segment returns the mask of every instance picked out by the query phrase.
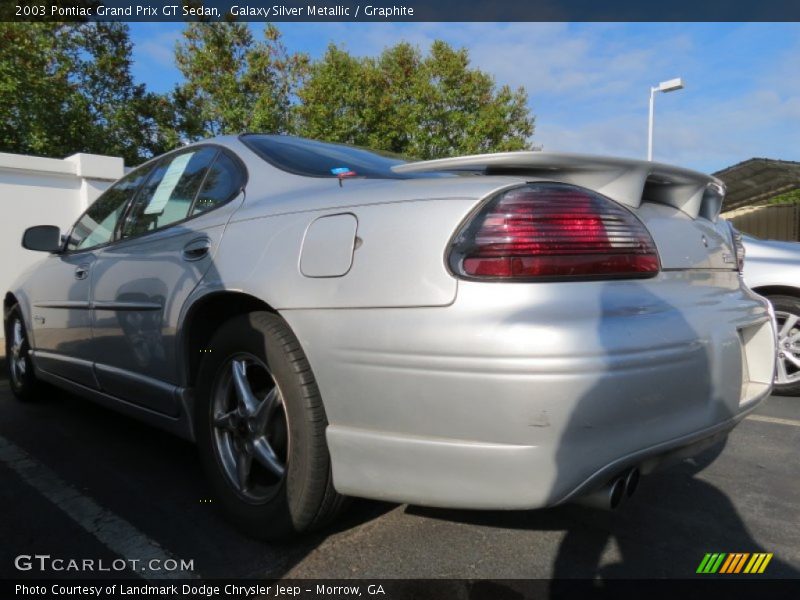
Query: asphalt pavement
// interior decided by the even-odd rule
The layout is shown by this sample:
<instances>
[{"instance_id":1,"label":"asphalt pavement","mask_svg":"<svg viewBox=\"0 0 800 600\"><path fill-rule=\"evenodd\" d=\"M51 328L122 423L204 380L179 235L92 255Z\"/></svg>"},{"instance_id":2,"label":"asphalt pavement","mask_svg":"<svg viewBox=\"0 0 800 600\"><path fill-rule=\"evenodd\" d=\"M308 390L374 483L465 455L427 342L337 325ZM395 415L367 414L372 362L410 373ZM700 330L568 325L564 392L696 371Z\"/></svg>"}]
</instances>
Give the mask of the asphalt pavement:
<instances>
[{"instance_id":1,"label":"asphalt pavement","mask_svg":"<svg viewBox=\"0 0 800 600\"><path fill-rule=\"evenodd\" d=\"M37 570L18 571L13 564L20 554L111 561L119 558L148 557L192 562L188 574L199 577L406 578L679 578L692 577L706 552L766 552L775 554L763 577L800 578L800 398L772 397L734 431L721 454L716 450L644 478L635 496L616 512L573 506L533 511L492 512L441 510L354 499L346 515L332 529L289 543L273 544L251 540L228 525L215 508L191 444L58 390L44 401L22 405L12 397L6 380L0 380L0 577L43 577ZM52 576L86 577L86 573L61 571Z\"/></svg>"}]
</instances>

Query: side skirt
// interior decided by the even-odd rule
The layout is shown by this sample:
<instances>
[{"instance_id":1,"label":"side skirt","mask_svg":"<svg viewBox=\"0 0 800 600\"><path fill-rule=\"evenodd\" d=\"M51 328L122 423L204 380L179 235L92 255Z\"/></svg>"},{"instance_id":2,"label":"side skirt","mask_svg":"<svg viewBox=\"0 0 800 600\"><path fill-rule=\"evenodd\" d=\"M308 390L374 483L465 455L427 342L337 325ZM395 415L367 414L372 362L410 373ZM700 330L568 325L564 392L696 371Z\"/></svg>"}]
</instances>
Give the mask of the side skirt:
<instances>
[{"instance_id":1,"label":"side skirt","mask_svg":"<svg viewBox=\"0 0 800 600\"><path fill-rule=\"evenodd\" d=\"M105 407L134 418L178 436L189 441L195 442L193 426L193 404L190 392L184 388L177 388L176 393L180 407L177 417L169 416L88 387L36 368L36 374L38 378L55 386L95 402Z\"/></svg>"}]
</instances>

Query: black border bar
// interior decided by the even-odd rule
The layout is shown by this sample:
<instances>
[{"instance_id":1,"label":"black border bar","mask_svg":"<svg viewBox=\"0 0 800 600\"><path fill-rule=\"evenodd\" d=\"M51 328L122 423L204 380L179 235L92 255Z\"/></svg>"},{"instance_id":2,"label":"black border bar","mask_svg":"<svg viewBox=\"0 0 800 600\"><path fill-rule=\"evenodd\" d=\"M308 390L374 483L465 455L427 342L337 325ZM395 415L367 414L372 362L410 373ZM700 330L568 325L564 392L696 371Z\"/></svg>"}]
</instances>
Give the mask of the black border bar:
<instances>
[{"instance_id":1,"label":"black border bar","mask_svg":"<svg viewBox=\"0 0 800 600\"><path fill-rule=\"evenodd\" d=\"M347 579L221 580L214 579L198 580L83 579L62 580L48 579L3 580L0 586L0 598L43 598L65 600L80 600L90 598L114 599L175 598L182 600L242 600L249 598L284 600L353 600L357 598L383 600L540 600L595 598L653 600L678 598L682 600L723 598L730 600L767 598L771 600L796 599L800 590L800 580L779 580L745 576L705 576L692 579L668 580L588 580L580 579L546 580L516 579L508 580L422 579Z\"/></svg>"},{"instance_id":2,"label":"black border bar","mask_svg":"<svg viewBox=\"0 0 800 600\"><path fill-rule=\"evenodd\" d=\"M554 21L605 22L800 22L800 2L796 0L480 0L151 0L1 0L0 20L30 22L45 20L54 21L82 21L86 20L140 22L227 21L280 22L550 22Z\"/></svg>"}]
</instances>

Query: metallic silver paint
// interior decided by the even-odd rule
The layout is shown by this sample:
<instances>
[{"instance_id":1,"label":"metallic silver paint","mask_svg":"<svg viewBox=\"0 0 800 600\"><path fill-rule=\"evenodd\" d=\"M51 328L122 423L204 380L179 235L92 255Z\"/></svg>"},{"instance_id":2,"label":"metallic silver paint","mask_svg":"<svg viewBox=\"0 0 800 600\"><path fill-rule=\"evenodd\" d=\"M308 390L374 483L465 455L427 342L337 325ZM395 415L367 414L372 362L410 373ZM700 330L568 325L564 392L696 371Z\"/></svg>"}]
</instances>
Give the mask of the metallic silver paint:
<instances>
[{"instance_id":1,"label":"metallic silver paint","mask_svg":"<svg viewBox=\"0 0 800 600\"><path fill-rule=\"evenodd\" d=\"M351 268L358 224L356 216L351 213L342 213L318 218L310 224L306 232L302 243L300 261L300 272L307 277L340 277L346 274Z\"/></svg>"},{"instance_id":2,"label":"metallic silver paint","mask_svg":"<svg viewBox=\"0 0 800 600\"><path fill-rule=\"evenodd\" d=\"M742 236L745 249L745 259L743 275L747 284L758 293L788 295L800 298L800 243L757 239L749 236ZM778 354L776 372L776 384L793 384L800 380L800 333L795 315L777 311L776 316L778 323Z\"/></svg>"},{"instance_id":3,"label":"metallic silver paint","mask_svg":"<svg viewBox=\"0 0 800 600\"><path fill-rule=\"evenodd\" d=\"M723 257L733 251L727 224L717 220L716 180L690 171L641 161L524 153L405 165L400 169L515 167L514 174L381 180L308 178L280 171L261 160L234 136L212 140L238 154L250 174L244 198L154 234L109 245L94 252L49 256L12 288L32 333L33 363L41 377L191 438L192 395L182 338L194 305L216 293L235 293L258 299L281 314L298 337L317 379L330 425L327 432L336 489L347 494L434 505L482 508L530 508L561 502L606 483L636 466L654 465L661 456L724 434L769 393L775 359L774 332L768 304L750 291ZM450 237L481 202L499 191L530 181L562 181L590 187L627 206L646 224L658 248L664 270L654 279L557 283L482 283L457 280L445 264ZM192 261L182 251L202 234L209 239L208 255ZM358 229L333 227L318 230L311 224L352 214ZM31 312L46 311L47 325L31 327ZM89 265L89 278L76 281L73 271L81 264ZM44 308L67 302L81 302L80 308ZM320 255L327 245L337 259ZM310 229L316 238L305 247Z\"/></svg>"},{"instance_id":4,"label":"metallic silver paint","mask_svg":"<svg viewBox=\"0 0 800 600\"><path fill-rule=\"evenodd\" d=\"M657 162L576 154L535 152L507 152L434 160L397 165L392 169L399 173L419 173L443 170L464 171L491 169L520 170L541 180L556 180L592 189L632 208L638 208L644 199L672 206L679 209L694 218L700 215L716 222L721 205L720 193L724 184L718 179L695 171Z\"/></svg>"},{"instance_id":5,"label":"metallic silver paint","mask_svg":"<svg viewBox=\"0 0 800 600\"><path fill-rule=\"evenodd\" d=\"M457 299L452 306L408 309L300 310L282 313L303 345L324 396L330 424L328 434L337 489L347 494L443 506L482 508L528 508L558 503L608 465L653 446L667 447L683 438L737 419L769 393L774 357L772 324L764 300L744 288L736 272L664 272L653 280L519 285L461 282ZM742 332L755 328L766 335L750 337L754 361L744 366ZM753 382L743 399L743 381Z\"/></svg>"},{"instance_id":6,"label":"metallic silver paint","mask_svg":"<svg viewBox=\"0 0 800 600\"><path fill-rule=\"evenodd\" d=\"M800 243L758 239L748 236L742 236L745 248L745 264L743 274L746 282L750 288L755 289L784 286L800 290Z\"/></svg>"}]
</instances>

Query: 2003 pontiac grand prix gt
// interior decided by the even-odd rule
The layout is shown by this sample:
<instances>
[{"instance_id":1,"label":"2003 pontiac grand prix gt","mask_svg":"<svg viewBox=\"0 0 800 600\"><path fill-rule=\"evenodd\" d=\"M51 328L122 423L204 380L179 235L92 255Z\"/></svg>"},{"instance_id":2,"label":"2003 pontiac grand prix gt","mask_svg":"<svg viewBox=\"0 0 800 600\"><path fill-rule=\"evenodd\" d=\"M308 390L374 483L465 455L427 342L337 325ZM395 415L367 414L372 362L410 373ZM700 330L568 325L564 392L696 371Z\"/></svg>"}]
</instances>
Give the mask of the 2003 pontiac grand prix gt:
<instances>
[{"instance_id":1,"label":"2003 pontiac grand prix gt","mask_svg":"<svg viewBox=\"0 0 800 600\"><path fill-rule=\"evenodd\" d=\"M513 509L542 507L580 499L613 507L634 490L639 475L676 456L688 456L721 439L769 393L775 361L775 332L769 304L741 283L741 252L727 223L717 219L724 191L718 180L687 170L651 162L534 152L506 153L408 163L357 148L282 136L244 135L218 138L177 150L138 167L106 191L63 237L52 225L27 229L23 246L51 253L21 277L5 297L5 328L11 388L22 401L34 398L46 381L194 440L218 498L231 520L268 539L320 527L341 508L344 495L446 507Z\"/></svg>"}]
</instances>

